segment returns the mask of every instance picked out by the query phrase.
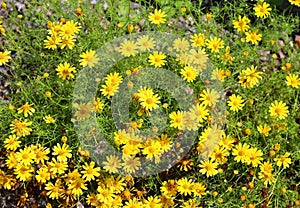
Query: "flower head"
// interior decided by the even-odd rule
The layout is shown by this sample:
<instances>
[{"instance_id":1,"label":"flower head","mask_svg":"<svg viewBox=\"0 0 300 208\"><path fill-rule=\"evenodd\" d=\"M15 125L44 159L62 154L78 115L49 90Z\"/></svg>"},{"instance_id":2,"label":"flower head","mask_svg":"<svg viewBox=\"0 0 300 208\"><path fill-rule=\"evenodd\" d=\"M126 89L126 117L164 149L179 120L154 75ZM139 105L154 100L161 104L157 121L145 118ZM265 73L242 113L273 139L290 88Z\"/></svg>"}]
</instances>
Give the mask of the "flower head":
<instances>
[{"instance_id":1,"label":"flower head","mask_svg":"<svg viewBox=\"0 0 300 208\"><path fill-rule=\"evenodd\" d=\"M148 17L150 22L159 26L160 24L165 22L167 20L165 19L166 15L165 12L160 10L155 9L154 13L150 13Z\"/></svg>"}]
</instances>

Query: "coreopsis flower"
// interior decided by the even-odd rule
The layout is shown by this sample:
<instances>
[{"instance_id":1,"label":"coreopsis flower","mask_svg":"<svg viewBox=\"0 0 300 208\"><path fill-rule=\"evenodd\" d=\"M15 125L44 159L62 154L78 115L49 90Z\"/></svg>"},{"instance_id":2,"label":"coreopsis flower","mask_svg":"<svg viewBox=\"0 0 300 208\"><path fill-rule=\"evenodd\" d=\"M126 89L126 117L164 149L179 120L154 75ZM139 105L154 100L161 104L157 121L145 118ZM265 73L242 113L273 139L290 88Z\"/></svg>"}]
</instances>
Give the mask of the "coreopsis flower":
<instances>
[{"instance_id":1,"label":"coreopsis flower","mask_svg":"<svg viewBox=\"0 0 300 208\"><path fill-rule=\"evenodd\" d=\"M60 27L59 36L60 34L61 38L65 39L72 38L75 34L79 33L79 31L81 27L81 26L78 25L78 22L74 22L73 20L69 21L68 21Z\"/></svg>"},{"instance_id":2,"label":"coreopsis flower","mask_svg":"<svg viewBox=\"0 0 300 208\"><path fill-rule=\"evenodd\" d=\"M31 122L29 122L25 119L24 121L16 119L10 124L12 132L12 133L16 133L18 137L30 135L30 133L32 130L32 129L28 127L33 123Z\"/></svg>"},{"instance_id":3,"label":"coreopsis flower","mask_svg":"<svg viewBox=\"0 0 300 208\"><path fill-rule=\"evenodd\" d=\"M149 38L149 36L147 35L145 35L137 39L137 43L138 47L141 51L149 51L154 48L155 42L153 39L154 38Z\"/></svg>"},{"instance_id":4,"label":"coreopsis flower","mask_svg":"<svg viewBox=\"0 0 300 208\"><path fill-rule=\"evenodd\" d=\"M205 196L205 192L206 188L205 185L201 182L195 182L192 187L192 191L194 196L199 197L203 196L204 194Z\"/></svg>"},{"instance_id":5,"label":"coreopsis flower","mask_svg":"<svg viewBox=\"0 0 300 208\"><path fill-rule=\"evenodd\" d=\"M124 161L123 164L124 171L130 174L130 173L134 173L138 169L141 164L141 163L138 157L126 156L128 157L124 157L123 160Z\"/></svg>"},{"instance_id":6,"label":"coreopsis flower","mask_svg":"<svg viewBox=\"0 0 300 208\"><path fill-rule=\"evenodd\" d=\"M149 57L149 61L150 65L152 65L156 67L161 67L165 65L166 59L165 61L166 55L161 52L155 51L154 50L153 54L150 54Z\"/></svg>"},{"instance_id":7,"label":"coreopsis flower","mask_svg":"<svg viewBox=\"0 0 300 208\"><path fill-rule=\"evenodd\" d=\"M31 162L32 164L35 158L35 154L33 150L32 152L32 148L27 146L23 149L19 150L20 151L16 153L16 157L17 161L21 164L27 165L31 165Z\"/></svg>"},{"instance_id":8,"label":"coreopsis flower","mask_svg":"<svg viewBox=\"0 0 300 208\"><path fill-rule=\"evenodd\" d=\"M239 79L239 83L240 83L242 87L247 88L252 88L259 83L259 79L262 79L261 74L262 76L263 72L257 72L257 66L253 66L253 64L250 68L248 67L240 73L238 77Z\"/></svg>"},{"instance_id":9,"label":"coreopsis flower","mask_svg":"<svg viewBox=\"0 0 300 208\"><path fill-rule=\"evenodd\" d=\"M0 66L2 66L2 65L7 63L11 58L10 55L10 51L5 50L4 52L0 52Z\"/></svg>"},{"instance_id":10,"label":"coreopsis flower","mask_svg":"<svg viewBox=\"0 0 300 208\"><path fill-rule=\"evenodd\" d=\"M27 181L28 181L32 178L34 169L31 165L26 165L19 163L16 167L14 171L14 175L15 174L17 179L19 179L24 182Z\"/></svg>"},{"instance_id":11,"label":"coreopsis flower","mask_svg":"<svg viewBox=\"0 0 300 208\"><path fill-rule=\"evenodd\" d=\"M55 123L56 120L50 115L48 115L44 117L43 120L47 123Z\"/></svg>"},{"instance_id":12,"label":"coreopsis flower","mask_svg":"<svg viewBox=\"0 0 300 208\"><path fill-rule=\"evenodd\" d=\"M84 67L87 66L91 68L92 67L99 61L99 57L98 59L96 52L94 50L90 50L80 54L80 65Z\"/></svg>"},{"instance_id":13,"label":"coreopsis flower","mask_svg":"<svg viewBox=\"0 0 300 208\"><path fill-rule=\"evenodd\" d=\"M189 42L184 38L180 39L179 37L177 40L176 38L173 42L173 45L172 45L175 50L179 52L183 52L188 50L189 48Z\"/></svg>"},{"instance_id":14,"label":"coreopsis flower","mask_svg":"<svg viewBox=\"0 0 300 208\"><path fill-rule=\"evenodd\" d=\"M286 78L286 84L289 86L291 86L297 89L298 89L298 88L300 84L300 78L298 78L298 75L293 74L289 74Z\"/></svg>"},{"instance_id":15,"label":"coreopsis flower","mask_svg":"<svg viewBox=\"0 0 300 208\"><path fill-rule=\"evenodd\" d=\"M74 78L74 74L72 73L76 73L75 67L72 67L69 63L65 62L64 63L64 64L60 63L56 69L57 73L58 76L64 80L66 79L69 80L73 78Z\"/></svg>"},{"instance_id":16,"label":"coreopsis flower","mask_svg":"<svg viewBox=\"0 0 300 208\"><path fill-rule=\"evenodd\" d=\"M167 14L163 11L155 9L154 13L150 13L148 17L150 22L159 26L160 24L165 23L166 19L165 20L166 15Z\"/></svg>"},{"instance_id":17,"label":"coreopsis flower","mask_svg":"<svg viewBox=\"0 0 300 208\"><path fill-rule=\"evenodd\" d=\"M54 50L57 49L57 46L60 45L60 44L62 40L59 36L51 35L53 36L47 36L47 38L48 39L44 40L44 46L46 49L50 49Z\"/></svg>"},{"instance_id":18,"label":"coreopsis flower","mask_svg":"<svg viewBox=\"0 0 300 208\"><path fill-rule=\"evenodd\" d=\"M264 136L268 136L270 131L271 131L271 128L266 124L265 123L263 127L262 125L257 126L257 131L258 129L259 133L263 134Z\"/></svg>"},{"instance_id":19,"label":"coreopsis flower","mask_svg":"<svg viewBox=\"0 0 300 208\"><path fill-rule=\"evenodd\" d=\"M103 165L104 170L105 170L110 173L118 173L118 169L122 167L121 162L121 161L117 156L111 155L106 157L106 161L104 162L103 163L104 167Z\"/></svg>"},{"instance_id":20,"label":"coreopsis flower","mask_svg":"<svg viewBox=\"0 0 300 208\"><path fill-rule=\"evenodd\" d=\"M32 106L31 108L32 104L30 105L29 106L28 102L27 102L19 108L16 110L18 110L18 114L23 113L24 113L24 117L28 117L28 115L32 115L35 111L35 110Z\"/></svg>"},{"instance_id":21,"label":"coreopsis flower","mask_svg":"<svg viewBox=\"0 0 300 208\"><path fill-rule=\"evenodd\" d=\"M213 176L217 174L218 172L216 168L217 168L218 165L219 164L211 160L204 160L200 163L199 167L202 169L200 169L200 173L205 174L206 174L207 177Z\"/></svg>"},{"instance_id":22,"label":"coreopsis flower","mask_svg":"<svg viewBox=\"0 0 300 208\"><path fill-rule=\"evenodd\" d=\"M205 106L213 107L214 106L219 102L220 96L217 91L216 91L213 89L208 89L203 91L200 93L200 97L199 100L203 102L201 103Z\"/></svg>"},{"instance_id":23,"label":"coreopsis flower","mask_svg":"<svg viewBox=\"0 0 300 208\"><path fill-rule=\"evenodd\" d=\"M180 111L176 111L178 112L172 112L169 116L171 120L170 122L170 124L171 122L170 127L179 128L177 129L182 129L183 125L183 113Z\"/></svg>"},{"instance_id":24,"label":"coreopsis flower","mask_svg":"<svg viewBox=\"0 0 300 208\"><path fill-rule=\"evenodd\" d=\"M154 158L156 162L159 158L159 157L162 153L161 146L159 141L155 140L152 139L152 140L146 142L143 147L142 153L145 155L146 155L146 159L148 160L152 160Z\"/></svg>"},{"instance_id":25,"label":"coreopsis flower","mask_svg":"<svg viewBox=\"0 0 300 208\"><path fill-rule=\"evenodd\" d=\"M284 169L288 167L289 167L289 166L292 162L291 163L291 158L289 158L290 154L291 153L287 152L285 154L280 156L279 158L275 158L274 161L278 163L275 164L279 167L283 166Z\"/></svg>"},{"instance_id":26,"label":"coreopsis flower","mask_svg":"<svg viewBox=\"0 0 300 208\"><path fill-rule=\"evenodd\" d=\"M187 81L188 82L192 82L196 79L198 74L197 73L195 69L193 67L189 66L185 66L182 70L181 68L180 74L182 75L183 79Z\"/></svg>"},{"instance_id":27,"label":"coreopsis flower","mask_svg":"<svg viewBox=\"0 0 300 208\"><path fill-rule=\"evenodd\" d=\"M269 6L271 5L265 2L261 2L263 3L259 3L255 4L254 8L255 14L257 17L261 18L265 18L269 16L270 15L270 11L272 10Z\"/></svg>"},{"instance_id":28,"label":"coreopsis flower","mask_svg":"<svg viewBox=\"0 0 300 208\"><path fill-rule=\"evenodd\" d=\"M159 107L160 99L157 94L154 94L152 89L148 88L143 88L145 89L141 89L137 94L139 98L138 99L140 103L141 106L145 109L150 111Z\"/></svg>"},{"instance_id":29,"label":"coreopsis flower","mask_svg":"<svg viewBox=\"0 0 300 208\"><path fill-rule=\"evenodd\" d=\"M69 145L68 145L65 143L63 143L62 147L58 142L57 145L53 147L53 150L52 155L57 156L57 161L66 161L67 159L72 157L71 150L69 149Z\"/></svg>"},{"instance_id":30,"label":"coreopsis flower","mask_svg":"<svg viewBox=\"0 0 300 208\"><path fill-rule=\"evenodd\" d=\"M49 196L49 198L54 199L59 199L61 195L64 191L64 189L63 189L61 184L58 179L54 185L52 182L48 182L45 187L45 190L47 190L47 196Z\"/></svg>"},{"instance_id":31,"label":"coreopsis flower","mask_svg":"<svg viewBox=\"0 0 300 208\"><path fill-rule=\"evenodd\" d=\"M240 162L245 163L247 160L247 156L249 156L248 152L250 148L250 146L248 144L244 143L245 144L240 143L233 149L232 154L234 156L235 156L234 160L238 162Z\"/></svg>"},{"instance_id":32,"label":"coreopsis flower","mask_svg":"<svg viewBox=\"0 0 300 208\"><path fill-rule=\"evenodd\" d=\"M258 45L258 42L261 41L262 37L262 35L260 34L258 34L258 30L256 30L249 32L245 32L246 36L246 42L251 42L253 44Z\"/></svg>"},{"instance_id":33,"label":"coreopsis flower","mask_svg":"<svg viewBox=\"0 0 300 208\"><path fill-rule=\"evenodd\" d=\"M123 56L127 57L131 56L135 56L137 53L137 49L138 47L135 42L134 42L130 40L125 40L125 41L121 43L119 50L119 51Z\"/></svg>"},{"instance_id":34,"label":"coreopsis flower","mask_svg":"<svg viewBox=\"0 0 300 208\"><path fill-rule=\"evenodd\" d=\"M103 95L109 98L112 96L114 96L114 95L118 90L118 85L114 85L109 83L104 84L106 85L101 85L101 89L100 90L102 95Z\"/></svg>"},{"instance_id":35,"label":"coreopsis flower","mask_svg":"<svg viewBox=\"0 0 300 208\"><path fill-rule=\"evenodd\" d=\"M188 178L184 177L178 180L177 181L177 189L180 194L187 196L187 195L191 195L192 193L193 183L191 179L186 179Z\"/></svg>"},{"instance_id":36,"label":"coreopsis flower","mask_svg":"<svg viewBox=\"0 0 300 208\"><path fill-rule=\"evenodd\" d=\"M207 47L207 48L211 49L211 52L219 52L220 49L224 48L224 41L219 38L215 37L208 39L206 43Z\"/></svg>"},{"instance_id":37,"label":"coreopsis flower","mask_svg":"<svg viewBox=\"0 0 300 208\"><path fill-rule=\"evenodd\" d=\"M240 95L236 95L234 94L229 97L228 106L230 106L230 110L235 111L237 111L242 110L243 104L244 101Z\"/></svg>"},{"instance_id":38,"label":"coreopsis flower","mask_svg":"<svg viewBox=\"0 0 300 208\"><path fill-rule=\"evenodd\" d=\"M286 118L288 114L289 113L288 108L285 103L284 103L281 101L277 102L279 101L275 100L274 103L273 102L269 108L269 112L270 114L273 118L281 120L282 119Z\"/></svg>"},{"instance_id":39,"label":"coreopsis flower","mask_svg":"<svg viewBox=\"0 0 300 208\"><path fill-rule=\"evenodd\" d=\"M100 167L93 167L95 166L95 162L92 161L90 164L85 163L85 165L83 167L84 170L80 172L84 175L82 176L86 181L90 181L93 180L100 175L99 170L100 172Z\"/></svg>"},{"instance_id":40,"label":"coreopsis flower","mask_svg":"<svg viewBox=\"0 0 300 208\"><path fill-rule=\"evenodd\" d=\"M200 48L206 45L205 44L206 39L204 35L205 34L200 33L198 34L193 34L190 39L191 42L193 47L197 47Z\"/></svg>"},{"instance_id":41,"label":"coreopsis flower","mask_svg":"<svg viewBox=\"0 0 300 208\"><path fill-rule=\"evenodd\" d=\"M9 135L9 137L4 140L4 145L5 143L4 147L8 150L12 150L13 151L17 150L17 149L20 145L21 141L17 140L20 138L15 135Z\"/></svg>"},{"instance_id":42,"label":"coreopsis flower","mask_svg":"<svg viewBox=\"0 0 300 208\"><path fill-rule=\"evenodd\" d=\"M288 0L291 4L296 6L300 7L300 0Z\"/></svg>"},{"instance_id":43,"label":"coreopsis flower","mask_svg":"<svg viewBox=\"0 0 300 208\"><path fill-rule=\"evenodd\" d=\"M35 176L36 180L40 183L45 183L50 180L50 175L51 175L47 166L45 166L37 170L37 174Z\"/></svg>"},{"instance_id":44,"label":"coreopsis flower","mask_svg":"<svg viewBox=\"0 0 300 208\"><path fill-rule=\"evenodd\" d=\"M249 31L247 30L251 27L248 25L250 22L250 20L245 16L242 18L239 14L238 19L239 20L233 20L233 24L235 29L237 29L237 31L242 33L243 32Z\"/></svg>"},{"instance_id":45,"label":"coreopsis flower","mask_svg":"<svg viewBox=\"0 0 300 208\"><path fill-rule=\"evenodd\" d=\"M245 161L249 166L250 164L254 167L258 167L257 166L262 163L260 162L263 160L262 155L263 157L263 152L260 150L256 148L250 148L247 153L248 154L248 158L247 156Z\"/></svg>"},{"instance_id":46,"label":"coreopsis flower","mask_svg":"<svg viewBox=\"0 0 300 208\"><path fill-rule=\"evenodd\" d=\"M66 171L68 166L67 161L59 161L54 158L52 158L52 161L47 163L50 168L50 172L53 174L62 174Z\"/></svg>"}]
</instances>

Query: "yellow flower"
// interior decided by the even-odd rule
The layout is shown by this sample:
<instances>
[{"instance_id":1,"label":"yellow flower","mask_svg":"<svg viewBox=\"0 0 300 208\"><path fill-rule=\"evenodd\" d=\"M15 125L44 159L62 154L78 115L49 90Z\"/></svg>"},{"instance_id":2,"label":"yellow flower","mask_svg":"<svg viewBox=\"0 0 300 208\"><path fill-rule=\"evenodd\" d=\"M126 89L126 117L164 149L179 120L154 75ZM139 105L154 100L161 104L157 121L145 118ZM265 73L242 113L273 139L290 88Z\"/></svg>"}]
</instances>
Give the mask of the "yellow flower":
<instances>
[{"instance_id":1,"label":"yellow flower","mask_svg":"<svg viewBox=\"0 0 300 208\"><path fill-rule=\"evenodd\" d=\"M288 167L289 167L289 166L292 162L291 163L291 158L289 158L290 154L291 153L287 152L285 154L280 156L280 158L276 158L274 159L275 163L277 161L276 165L279 167L283 166L284 169Z\"/></svg>"},{"instance_id":2,"label":"yellow flower","mask_svg":"<svg viewBox=\"0 0 300 208\"><path fill-rule=\"evenodd\" d=\"M52 155L57 155L57 161L67 161L68 158L72 158L71 150L69 149L69 145L68 145L65 143L61 146L58 142L57 145L53 147L53 150Z\"/></svg>"},{"instance_id":3,"label":"yellow flower","mask_svg":"<svg viewBox=\"0 0 300 208\"><path fill-rule=\"evenodd\" d=\"M184 69L181 69L180 74L182 75L183 79L187 81L188 82L193 82L197 77L197 73L195 69L193 67L189 66L185 66Z\"/></svg>"},{"instance_id":4,"label":"yellow flower","mask_svg":"<svg viewBox=\"0 0 300 208\"><path fill-rule=\"evenodd\" d=\"M10 135L9 137L4 140L4 145L5 143L4 147L8 150L16 151L15 150L20 146L21 141L18 141L19 138L15 135Z\"/></svg>"},{"instance_id":5,"label":"yellow flower","mask_svg":"<svg viewBox=\"0 0 300 208\"><path fill-rule=\"evenodd\" d=\"M200 48L206 45L205 44L206 39L204 35L205 34L200 33L198 34L194 34L190 39L191 42L193 47L197 47Z\"/></svg>"},{"instance_id":6,"label":"yellow flower","mask_svg":"<svg viewBox=\"0 0 300 208\"><path fill-rule=\"evenodd\" d=\"M291 86L297 89L298 89L298 88L300 84L300 78L298 78L298 75L293 74L289 74L286 78L286 84L289 86Z\"/></svg>"},{"instance_id":7,"label":"yellow flower","mask_svg":"<svg viewBox=\"0 0 300 208\"><path fill-rule=\"evenodd\" d=\"M192 187L192 191L194 195L194 196L199 197L203 196L204 194L205 196L205 192L206 188L204 184L200 182L195 182L197 183L194 183Z\"/></svg>"},{"instance_id":8,"label":"yellow flower","mask_svg":"<svg viewBox=\"0 0 300 208\"><path fill-rule=\"evenodd\" d=\"M68 189L72 190L72 194L77 197L82 195L83 194L83 190L87 190L88 188L86 187L84 179L83 179L79 177L78 177L71 181L72 182L68 185Z\"/></svg>"},{"instance_id":9,"label":"yellow flower","mask_svg":"<svg viewBox=\"0 0 300 208\"><path fill-rule=\"evenodd\" d=\"M271 172L259 172L258 178L262 180L263 181L265 186L267 186L269 183L270 185L276 181L276 180Z\"/></svg>"},{"instance_id":10,"label":"yellow flower","mask_svg":"<svg viewBox=\"0 0 300 208\"><path fill-rule=\"evenodd\" d=\"M46 123L54 123L55 121L55 119L49 115L48 115L43 118Z\"/></svg>"},{"instance_id":11,"label":"yellow flower","mask_svg":"<svg viewBox=\"0 0 300 208\"><path fill-rule=\"evenodd\" d=\"M117 85L113 85L108 83L104 85L101 85L101 89L100 90L102 95L103 95L109 98L110 97L114 95L118 90L118 86Z\"/></svg>"},{"instance_id":12,"label":"yellow flower","mask_svg":"<svg viewBox=\"0 0 300 208\"><path fill-rule=\"evenodd\" d=\"M73 48L75 44L74 43L74 39L72 38L65 38L61 40L60 44L60 48L62 49L67 48L67 49L71 49Z\"/></svg>"},{"instance_id":13,"label":"yellow flower","mask_svg":"<svg viewBox=\"0 0 300 208\"><path fill-rule=\"evenodd\" d=\"M250 164L254 167L257 167L260 163L261 165L261 160L263 160L262 155L263 157L263 155L262 151L256 148L250 148L247 153L248 154L247 156L249 157L246 157L245 161L249 166Z\"/></svg>"},{"instance_id":14,"label":"yellow flower","mask_svg":"<svg viewBox=\"0 0 300 208\"><path fill-rule=\"evenodd\" d=\"M238 77L239 79L239 83L240 83L242 87L247 88L251 88L258 84L260 78L261 79L262 79L261 74L263 74L263 72L256 72L257 68L257 66L254 67L253 64L249 69L247 66L247 69L243 70L242 71L239 75Z\"/></svg>"},{"instance_id":15,"label":"yellow flower","mask_svg":"<svg viewBox=\"0 0 300 208\"><path fill-rule=\"evenodd\" d=\"M219 102L220 95L213 89L212 90L208 89L201 92L199 100L203 102L201 103L205 106L213 107L214 106Z\"/></svg>"},{"instance_id":16,"label":"yellow flower","mask_svg":"<svg viewBox=\"0 0 300 208\"><path fill-rule=\"evenodd\" d=\"M50 174L47 166L45 166L37 170L37 174L35 176L36 180L40 183L46 183L49 179L50 181Z\"/></svg>"},{"instance_id":17,"label":"yellow flower","mask_svg":"<svg viewBox=\"0 0 300 208\"><path fill-rule=\"evenodd\" d=\"M181 130L183 126L183 113L180 111L176 111L178 112L172 112L169 116L171 120L170 123L171 121L170 127L179 128L177 129Z\"/></svg>"},{"instance_id":18,"label":"yellow flower","mask_svg":"<svg viewBox=\"0 0 300 208\"><path fill-rule=\"evenodd\" d=\"M209 41L208 39L206 44L209 49L211 49L211 52L219 52L219 49L224 48L224 41L219 38L215 37L212 37L214 38L210 38Z\"/></svg>"},{"instance_id":19,"label":"yellow flower","mask_svg":"<svg viewBox=\"0 0 300 208\"><path fill-rule=\"evenodd\" d=\"M47 49L51 49L53 50L57 48L57 44L58 46L61 42L62 41L60 37L58 36L53 35L51 36L47 36L47 40L44 40L44 47Z\"/></svg>"},{"instance_id":20,"label":"yellow flower","mask_svg":"<svg viewBox=\"0 0 300 208\"><path fill-rule=\"evenodd\" d=\"M57 73L58 71L57 75L64 80L67 79L69 80L75 77L74 76L72 73L76 73L76 72L75 68L70 65L70 64L66 62L63 64L59 64L57 68L56 69Z\"/></svg>"},{"instance_id":21,"label":"yellow flower","mask_svg":"<svg viewBox=\"0 0 300 208\"><path fill-rule=\"evenodd\" d=\"M249 27L250 28L248 24L250 23L250 20L245 16L242 18L239 14L238 19L239 20L233 20L233 22L234 28L238 30L238 32L243 32L248 31Z\"/></svg>"},{"instance_id":22,"label":"yellow flower","mask_svg":"<svg viewBox=\"0 0 300 208\"><path fill-rule=\"evenodd\" d=\"M142 153L146 155L146 159L148 160L152 160L154 157L156 161L159 160L159 157L162 153L161 146L159 142L155 140L152 139L152 140L146 142L143 147Z\"/></svg>"},{"instance_id":23,"label":"yellow flower","mask_svg":"<svg viewBox=\"0 0 300 208\"><path fill-rule=\"evenodd\" d=\"M85 164L86 165L82 166L84 170L80 172L83 174L83 178L87 181L89 181L93 180L100 175L99 170L100 172L100 167L95 167L94 169L95 164L96 163L92 161L90 164L85 163Z\"/></svg>"},{"instance_id":24,"label":"yellow flower","mask_svg":"<svg viewBox=\"0 0 300 208\"><path fill-rule=\"evenodd\" d=\"M103 110L104 104L100 99L101 98L95 98L93 104L95 113L96 112L101 112Z\"/></svg>"},{"instance_id":25,"label":"yellow flower","mask_svg":"<svg viewBox=\"0 0 300 208\"><path fill-rule=\"evenodd\" d=\"M81 26L78 26L78 22L74 22L72 19L71 21L67 21L64 25L62 25L60 29L59 34L62 37L60 38L67 39L72 38L74 34L80 33L79 32L79 28L80 30Z\"/></svg>"},{"instance_id":26,"label":"yellow flower","mask_svg":"<svg viewBox=\"0 0 300 208\"><path fill-rule=\"evenodd\" d=\"M228 106L230 106L230 110L235 111L237 111L242 110L243 104L244 101L240 95L237 95L237 96L234 94L229 97Z\"/></svg>"},{"instance_id":27,"label":"yellow flower","mask_svg":"<svg viewBox=\"0 0 300 208\"><path fill-rule=\"evenodd\" d=\"M162 207L161 203L161 199L157 196L153 197L154 196L148 196L146 200L145 198L143 201L143 204L145 208L158 208Z\"/></svg>"},{"instance_id":28,"label":"yellow flower","mask_svg":"<svg viewBox=\"0 0 300 208\"><path fill-rule=\"evenodd\" d=\"M261 40L262 36L261 34L258 34L258 30L254 30L256 31L246 32L245 31L246 37L246 42L252 42L250 43L258 45L258 42Z\"/></svg>"},{"instance_id":29,"label":"yellow flower","mask_svg":"<svg viewBox=\"0 0 300 208\"><path fill-rule=\"evenodd\" d=\"M233 149L232 154L234 156L235 156L234 160L238 162L240 162L245 163L247 160L247 156L249 156L249 152L248 154L249 148L250 146L249 145L245 143L243 144L239 143L236 147L236 148Z\"/></svg>"},{"instance_id":30,"label":"yellow flower","mask_svg":"<svg viewBox=\"0 0 300 208\"><path fill-rule=\"evenodd\" d=\"M35 109L30 106L33 104L29 105L28 102L25 103L27 104L25 104L19 108L18 109L18 114L22 113L23 111L24 113L24 117L28 117L28 114L31 115L35 112Z\"/></svg>"},{"instance_id":31,"label":"yellow flower","mask_svg":"<svg viewBox=\"0 0 300 208\"><path fill-rule=\"evenodd\" d=\"M154 65L156 67L160 67L165 65L166 60L163 60L166 58L166 54L165 56L162 52L155 51L154 53L149 55L149 59L150 65Z\"/></svg>"},{"instance_id":32,"label":"yellow flower","mask_svg":"<svg viewBox=\"0 0 300 208\"><path fill-rule=\"evenodd\" d=\"M300 7L300 0L289 0L289 1L292 5L296 5L296 6Z\"/></svg>"},{"instance_id":33,"label":"yellow flower","mask_svg":"<svg viewBox=\"0 0 300 208\"><path fill-rule=\"evenodd\" d=\"M130 173L134 173L138 169L141 164L141 163L138 157L134 157L128 156L129 157L124 157L123 160L124 162L123 163L124 171L130 174Z\"/></svg>"},{"instance_id":34,"label":"yellow flower","mask_svg":"<svg viewBox=\"0 0 300 208\"><path fill-rule=\"evenodd\" d=\"M155 42L151 37L150 39L148 35L145 35L143 36L138 39L137 40L137 44L140 50L143 51L149 51L154 48Z\"/></svg>"},{"instance_id":35,"label":"yellow flower","mask_svg":"<svg viewBox=\"0 0 300 208\"><path fill-rule=\"evenodd\" d=\"M173 45L173 47L176 51L181 52L187 51L189 48L189 42L184 38L180 39L179 37L178 39L174 40Z\"/></svg>"},{"instance_id":36,"label":"yellow flower","mask_svg":"<svg viewBox=\"0 0 300 208\"><path fill-rule=\"evenodd\" d=\"M121 162L118 157L111 155L109 156L107 156L106 159L108 161L103 162L104 167L103 165L104 170L105 170L110 173L118 173L118 169L121 168Z\"/></svg>"},{"instance_id":37,"label":"yellow flower","mask_svg":"<svg viewBox=\"0 0 300 208\"><path fill-rule=\"evenodd\" d=\"M33 162L35 158L35 154L31 147L25 147L24 149L18 150L20 151L16 153L16 158L20 164L29 165Z\"/></svg>"},{"instance_id":38,"label":"yellow flower","mask_svg":"<svg viewBox=\"0 0 300 208\"><path fill-rule=\"evenodd\" d=\"M27 126L29 126L33 123L31 122L27 122L27 120L23 120L25 121L15 119L12 123L11 125L10 123L11 128L10 128L12 131L12 133L16 132L17 136L21 137L22 136L26 136L31 134L29 133L33 130Z\"/></svg>"},{"instance_id":39,"label":"yellow flower","mask_svg":"<svg viewBox=\"0 0 300 208\"><path fill-rule=\"evenodd\" d=\"M59 199L61 195L64 191L61 187L61 185L58 179L55 184L55 186L52 182L48 182L45 187L45 190L47 190L47 196L49 196L49 198L54 199Z\"/></svg>"},{"instance_id":40,"label":"yellow flower","mask_svg":"<svg viewBox=\"0 0 300 208\"><path fill-rule=\"evenodd\" d=\"M270 14L270 12L272 9L268 7L271 5L265 2L264 1L261 5L260 3L255 4L254 8L255 14L257 17L261 18L265 18L269 16Z\"/></svg>"},{"instance_id":41,"label":"yellow flower","mask_svg":"<svg viewBox=\"0 0 300 208\"><path fill-rule=\"evenodd\" d=\"M32 171L33 173L34 169L31 165L26 165L19 163L16 167L14 173L15 174L17 179L21 179L19 180L26 182L24 181L29 181L32 177L33 176Z\"/></svg>"},{"instance_id":42,"label":"yellow flower","mask_svg":"<svg viewBox=\"0 0 300 208\"><path fill-rule=\"evenodd\" d=\"M5 50L4 52L0 52L0 66L1 66L6 63L11 59L10 55L10 51Z\"/></svg>"},{"instance_id":43,"label":"yellow flower","mask_svg":"<svg viewBox=\"0 0 300 208\"><path fill-rule=\"evenodd\" d=\"M106 76L106 80L105 83L110 85L114 85L118 86L122 81L123 79L121 75L119 73L115 72L114 73L110 73L110 74Z\"/></svg>"},{"instance_id":44,"label":"yellow flower","mask_svg":"<svg viewBox=\"0 0 300 208\"><path fill-rule=\"evenodd\" d=\"M53 157L51 162L48 162L48 167L49 165L51 174L57 174L55 173L62 174L66 171L68 166L67 161L58 161L54 158Z\"/></svg>"},{"instance_id":45,"label":"yellow flower","mask_svg":"<svg viewBox=\"0 0 300 208\"><path fill-rule=\"evenodd\" d=\"M127 57L131 56L135 56L136 55L138 46L134 42L129 40L126 40L122 43L121 43L119 51L123 56Z\"/></svg>"},{"instance_id":46,"label":"yellow flower","mask_svg":"<svg viewBox=\"0 0 300 208\"><path fill-rule=\"evenodd\" d=\"M85 103L87 104L80 103L80 104L76 110L75 114L73 115L75 115L77 119L82 120L90 117L90 114L93 109L93 107L94 107L92 103Z\"/></svg>"},{"instance_id":47,"label":"yellow flower","mask_svg":"<svg viewBox=\"0 0 300 208\"><path fill-rule=\"evenodd\" d=\"M201 169L200 168L200 173L205 174L206 174L207 177L213 176L217 174L218 172L216 168L217 168L218 164L219 163L214 162L211 160L205 160L201 162L199 166Z\"/></svg>"},{"instance_id":48,"label":"yellow flower","mask_svg":"<svg viewBox=\"0 0 300 208\"><path fill-rule=\"evenodd\" d=\"M148 17L150 22L159 26L161 23L165 23L166 19L165 20L166 15L164 11L159 10L155 9L154 13L150 13Z\"/></svg>"},{"instance_id":49,"label":"yellow flower","mask_svg":"<svg viewBox=\"0 0 300 208\"><path fill-rule=\"evenodd\" d=\"M284 103L281 101L278 102L276 99L275 102L271 104L271 106L269 108L270 115L274 118L278 120L278 119L280 120L286 118L288 114L289 113L288 108L285 103Z\"/></svg>"},{"instance_id":50,"label":"yellow flower","mask_svg":"<svg viewBox=\"0 0 300 208\"><path fill-rule=\"evenodd\" d=\"M49 160L49 157L46 155L50 153L50 152L49 148L42 147L40 144L35 150L34 153L35 151L35 160L36 164L42 163L43 165L45 160L46 161Z\"/></svg>"},{"instance_id":51,"label":"yellow flower","mask_svg":"<svg viewBox=\"0 0 300 208\"><path fill-rule=\"evenodd\" d=\"M187 195L191 195L192 193L193 183L191 179L188 180L185 176L184 178L179 179L177 182L177 189L180 194L187 196Z\"/></svg>"},{"instance_id":52,"label":"yellow flower","mask_svg":"<svg viewBox=\"0 0 300 208\"><path fill-rule=\"evenodd\" d=\"M272 129L266 124L263 125L265 126L259 125L257 128L257 129L259 132L260 133L266 136L270 135L269 134L269 131Z\"/></svg>"},{"instance_id":53,"label":"yellow flower","mask_svg":"<svg viewBox=\"0 0 300 208\"><path fill-rule=\"evenodd\" d=\"M84 67L87 66L89 66L91 68L99 61L99 57L98 59L96 52L94 50L90 50L85 52L81 54L80 55L80 65Z\"/></svg>"}]
</instances>

